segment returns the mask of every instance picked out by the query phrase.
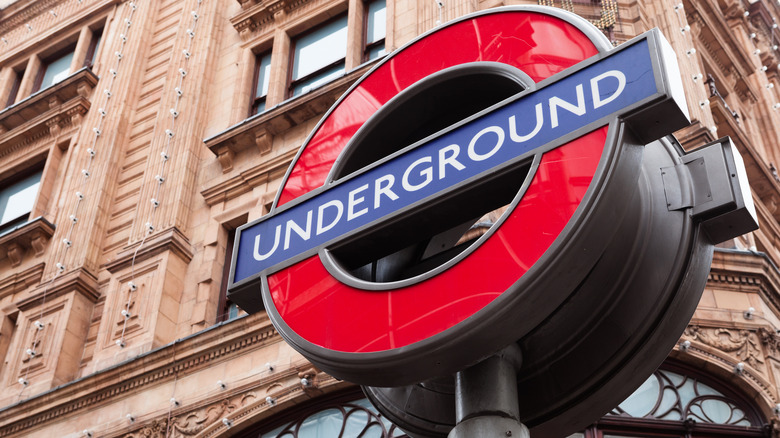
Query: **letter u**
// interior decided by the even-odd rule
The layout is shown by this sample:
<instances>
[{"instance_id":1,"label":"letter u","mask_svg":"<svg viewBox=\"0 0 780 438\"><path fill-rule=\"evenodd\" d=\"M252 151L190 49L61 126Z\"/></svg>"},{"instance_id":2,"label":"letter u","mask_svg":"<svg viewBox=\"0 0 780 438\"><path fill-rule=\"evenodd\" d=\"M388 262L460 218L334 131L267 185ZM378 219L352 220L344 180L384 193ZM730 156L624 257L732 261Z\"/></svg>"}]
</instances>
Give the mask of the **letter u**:
<instances>
[{"instance_id":1,"label":"letter u","mask_svg":"<svg viewBox=\"0 0 780 438\"><path fill-rule=\"evenodd\" d=\"M264 254L260 254L260 241L261 235L259 234L255 237L254 250L253 254L256 261L263 261L269 257L275 252L279 245L281 232L281 224L276 226L274 245L268 252Z\"/></svg>"},{"instance_id":2,"label":"letter u","mask_svg":"<svg viewBox=\"0 0 780 438\"><path fill-rule=\"evenodd\" d=\"M529 134L523 135L518 135L517 130L516 120L513 114L509 119L510 137L513 142L520 143L527 141L536 136L541 129L543 125L543 110L542 103L537 103L535 107L536 120L536 124L533 130Z\"/></svg>"}]
</instances>

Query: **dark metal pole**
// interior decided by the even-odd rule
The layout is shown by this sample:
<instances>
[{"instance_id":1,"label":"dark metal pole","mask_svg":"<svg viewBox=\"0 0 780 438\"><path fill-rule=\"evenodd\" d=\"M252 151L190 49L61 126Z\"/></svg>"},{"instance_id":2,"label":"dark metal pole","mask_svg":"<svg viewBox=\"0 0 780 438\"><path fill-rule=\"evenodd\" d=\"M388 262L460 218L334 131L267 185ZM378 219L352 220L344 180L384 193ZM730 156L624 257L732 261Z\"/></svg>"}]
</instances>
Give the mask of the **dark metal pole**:
<instances>
[{"instance_id":1,"label":"dark metal pole","mask_svg":"<svg viewBox=\"0 0 780 438\"><path fill-rule=\"evenodd\" d=\"M517 384L517 374L522 360L519 346L513 344L479 363L456 374L455 398L456 406L456 425L449 434L447 438L530 438L529 430L519 420Z\"/></svg>"}]
</instances>

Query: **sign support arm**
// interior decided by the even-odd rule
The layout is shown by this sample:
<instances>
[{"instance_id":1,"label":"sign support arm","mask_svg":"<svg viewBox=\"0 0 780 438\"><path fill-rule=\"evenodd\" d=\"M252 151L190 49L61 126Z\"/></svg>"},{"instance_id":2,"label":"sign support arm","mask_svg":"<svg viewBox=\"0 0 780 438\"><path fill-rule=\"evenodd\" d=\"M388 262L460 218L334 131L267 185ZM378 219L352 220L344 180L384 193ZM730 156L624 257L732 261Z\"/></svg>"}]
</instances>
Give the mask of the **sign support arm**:
<instances>
[{"instance_id":1,"label":"sign support arm","mask_svg":"<svg viewBox=\"0 0 780 438\"><path fill-rule=\"evenodd\" d=\"M522 358L519 347L514 343L479 363L457 373L455 379L455 404L457 425L448 433L448 438L497 437L530 438L529 429L519 421L519 412L517 386L517 373L520 368Z\"/></svg>"}]
</instances>

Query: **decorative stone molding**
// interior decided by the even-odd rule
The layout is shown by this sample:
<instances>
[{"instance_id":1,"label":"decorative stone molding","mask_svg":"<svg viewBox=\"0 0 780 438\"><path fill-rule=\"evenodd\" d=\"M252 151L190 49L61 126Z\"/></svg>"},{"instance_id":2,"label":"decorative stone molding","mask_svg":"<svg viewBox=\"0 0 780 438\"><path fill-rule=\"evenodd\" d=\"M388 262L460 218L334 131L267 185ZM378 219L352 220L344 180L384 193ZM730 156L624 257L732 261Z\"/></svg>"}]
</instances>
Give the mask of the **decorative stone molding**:
<instances>
[{"instance_id":1,"label":"decorative stone molding","mask_svg":"<svg viewBox=\"0 0 780 438\"><path fill-rule=\"evenodd\" d=\"M82 415L98 405L109 403L126 394L136 393L152 386L171 381L176 377L214 366L218 362L239 356L282 340L264 314L236 320L214 327L201 333L175 342L176 346L172 343L142 355L120 367L113 367L85 377L59 388L57 392L35 396L8 407L0 412L0 437L21 436L26 432L63 416ZM156 425L139 426L131 437L153 436L160 428L165 429L164 418L160 418ZM279 373L288 372L295 376L299 371L293 368L288 371L278 370L268 379L260 379L259 384L268 385ZM184 357L175 357L176 350L188 352ZM175 411L175 416L180 419L185 407L180 411ZM122 437L128 430L123 428ZM218 396L221 401L225 396Z\"/></svg>"},{"instance_id":2,"label":"decorative stone molding","mask_svg":"<svg viewBox=\"0 0 780 438\"><path fill-rule=\"evenodd\" d=\"M775 313L780 312L780 297L777 292L780 288L780 272L765 253L749 251L716 249L707 283L708 287L731 291L757 293L763 301L772 308Z\"/></svg>"},{"instance_id":3,"label":"decorative stone molding","mask_svg":"<svg viewBox=\"0 0 780 438\"><path fill-rule=\"evenodd\" d=\"M686 13L693 16L694 20L689 18L689 22L696 20L701 24L700 31L696 36L699 41L708 47L708 51L714 55L720 65L727 66L733 65L738 69L740 76L748 77L753 73L754 67L750 58L751 54L745 51L742 45L735 37L734 26L747 26L747 19L744 15L745 10L740 2L732 2L724 11L716 4L700 0L693 0L691 4L685 6ZM694 18L697 14L701 18Z\"/></svg>"},{"instance_id":4,"label":"decorative stone molding","mask_svg":"<svg viewBox=\"0 0 780 438\"><path fill-rule=\"evenodd\" d=\"M12 229L0 235L0 260L7 256L13 268L17 267L21 264L24 255L28 250L36 257L40 257L44 252L47 246L47 243L53 235L55 226L42 217L38 217Z\"/></svg>"},{"instance_id":5,"label":"decorative stone molding","mask_svg":"<svg viewBox=\"0 0 780 438\"><path fill-rule=\"evenodd\" d=\"M48 135L55 137L59 135L62 128L81 121L82 117L89 109L91 105L89 98L99 78L86 67L74 73L64 80L33 95L5 109L0 112L0 157L19 144L27 144L40 137Z\"/></svg>"},{"instance_id":6,"label":"decorative stone molding","mask_svg":"<svg viewBox=\"0 0 780 438\"><path fill-rule=\"evenodd\" d=\"M218 157L224 173L228 172L233 169L233 160L243 151L252 147L256 148L262 154L270 153L272 146L272 137L277 135L305 121L322 114L335 103L340 96L360 77L366 72L369 66L365 65L348 73L342 77L328 84L310 92L287 101L269 110L246 119L240 123L231 127L216 135L204 140L205 145Z\"/></svg>"},{"instance_id":7,"label":"decorative stone molding","mask_svg":"<svg viewBox=\"0 0 780 438\"><path fill-rule=\"evenodd\" d=\"M273 23L278 23L285 20L288 15L295 12L308 3L314 3L318 0L237 0L242 8L242 12L229 19L241 38L245 41L251 39L252 35L262 31L267 28Z\"/></svg>"},{"instance_id":8,"label":"decorative stone molding","mask_svg":"<svg viewBox=\"0 0 780 438\"><path fill-rule=\"evenodd\" d=\"M274 16L280 12L288 12L290 5L286 0L246 0L240 1L243 11L230 19L235 29L244 40L248 39L250 34L258 29L263 25L268 23L274 20Z\"/></svg>"},{"instance_id":9,"label":"decorative stone molding","mask_svg":"<svg viewBox=\"0 0 780 438\"><path fill-rule=\"evenodd\" d=\"M688 340L692 342L685 353L681 353L678 344L673 352L672 356L684 360L684 356L693 356L719 367L729 373L733 373L733 369L740 360L736 357L703 343L698 340L692 340L687 334L687 330L680 340ZM757 372L752 366L748 365L743 368L741 376L747 383L759 392L764 399L772 405L778 403L777 389L761 372Z\"/></svg>"},{"instance_id":10,"label":"decorative stone molding","mask_svg":"<svg viewBox=\"0 0 780 438\"><path fill-rule=\"evenodd\" d=\"M171 438L191 437L196 436L201 438L217 436L227 429L221 420L228 417L235 426L242 422L253 422L259 417L264 417L284 409L288 406L349 385L337 380L326 374L315 370L307 361L286 370L280 370L249 385L237 388L231 393L211 398L195 406L183 407L175 409L169 423L167 417L159 417L138 426L131 432L114 433L106 436L128 438L155 437L157 432L166 437L166 425L170 423L170 428L167 432ZM303 375L318 381L326 391L318 390L315 395L302 388L298 380ZM274 397L274 404L268 404L266 396Z\"/></svg>"},{"instance_id":11,"label":"decorative stone molding","mask_svg":"<svg viewBox=\"0 0 780 438\"><path fill-rule=\"evenodd\" d=\"M710 107L715 121L718 127L718 133L722 136L730 136L743 158L752 190L760 199L773 199L780 196L780 182L775 178L763 159L740 124L733 118L731 109L726 107L724 102L718 99L710 99ZM780 208L773 215L775 222L780 221Z\"/></svg>"},{"instance_id":12,"label":"decorative stone molding","mask_svg":"<svg viewBox=\"0 0 780 438\"><path fill-rule=\"evenodd\" d=\"M209 206L235 198L245 193L250 192L253 188L280 177L284 175L292 160L297 153L297 149L292 149L272 159L262 161L259 165L238 174L215 185L202 190L201 194Z\"/></svg>"},{"instance_id":13,"label":"decorative stone molding","mask_svg":"<svg viewBox=\"0 0 780 438\"><path fill-rule=\"evenodd\" d=\"M764 360L763 355L759 347L760 343L759 337L755 331L740 329L730 329L714 327L703 328L695 324L689 326L685 331L682 338L691 341L697 341L705 345L712 347L736 357L736 362L743 362L760 371L764 368Z\"/></svg>"},{"instance_id":14,"label":"decorative stone molding","mask_svg":"<svg viewBox=\"0 0 780 438\"><path fill-rule=\"evenodd\" d=\"M24 271L12 274L0 279L0 299L9 295L21 292L40 283L45 266L45 263L39 263Z\"/></svg>"},{"instance_id":15,"label":"decorative stone molding","mask_svg":"<svg viewBox=\"0 0 780 438\"><path fill-rule=\"evenodd\" d=\"M197 435L207 427L215 423L228 416L238 409L250 404L258 398L255 391L249 391L242 394L237 395L185 414L180 415L171 419L172 429L172 437L181 436L185 437Z\"/></svg>"},{"instance_id":16,"label":"decorative stone molding","mask_svg":"<svg viewBox=\"0 0 780 438\"><path fill-rule=\"evenodd\" d=\"M2 24L0 24L0 34L4 34L13 28L22 25L30 20L34 17L43 13L51 9L56 4L61 2L61 0L22 0L16 2L17 4L3 9L0 13L0 19L2 19Z\"/></svg>"},{"instance_id":17,"label":"decorative stone molding","mask_svg":"<svg viewBox=\"0 0 780 438\"><path fill-rule=\"evenodd\" d=\"M774 330L770 330L765 327L760 327L757 332L757 334L762 344L767 347L767 348L772 355L777 354L780 350L780 334Z\"/></svg>"},{"instance_id":18,"label":"decorative stone molding","mask_svg":"<svg viewBox=\"0 0 780 438\"><path fill-rule=\"evenodd\" d=\"M287 382L287 384L277 384L269 386L268 396L273 397L275 401L273 405L269 404L263 396L235 409L228 417L232 421L234 427L243 423L250 424L284 410L312 397L347 387L352 385L336 379L329 375L319 372L312 378L319 382L316 394L312 394L297 381ZM218 421L212 423L198 434L198 438L208 438L222 435L228 429L222 422ZM303 372L311 366L307 363L302 365Z\"/></svg>"},{"instance_id":19,"label":"decorative stone molding","mask_svg":"<svg viewBox=\"0 0 780 438\"><path fill-rule=\"evenodd\" d=\"M82 268L79 268L59 276L52 282L47 281L46 284L41 285L23 296L17 303L18 309L25 310L41 305L44 301L44 290L45 292L45 300L50 301L57 297L75 290L89 299L92 303L96 302L99 296L98 282L94 275Z\"/></svg>"},{"instance_id":20,"label":"decorative stone molding","mask_svg":"<svg viewBox=\"0 0 780 438\"><path fill-rule=\"evenodd\" d=\"M124 435L125 438L165 438L168 434L168 420L166 418L152 420L154 421L131 433Z\"/></svg>"},{"instance_id":21,"label":"decorative stone molding","mask_svg":"<svg viewBox=\"0 0 780 438\"><path fill-rule=\"evenodd\" d=\"M130 267L134 259L138 263L166 251L171 251L187 263L191 261L193 254L192 246L182 232L174 227L156 234L151 238L145 241L143 247L136 254L136 250L140 243L139 241L123 249L114 260L107 262L104 266L111 274Z\"/></svg>"}]
</instances>

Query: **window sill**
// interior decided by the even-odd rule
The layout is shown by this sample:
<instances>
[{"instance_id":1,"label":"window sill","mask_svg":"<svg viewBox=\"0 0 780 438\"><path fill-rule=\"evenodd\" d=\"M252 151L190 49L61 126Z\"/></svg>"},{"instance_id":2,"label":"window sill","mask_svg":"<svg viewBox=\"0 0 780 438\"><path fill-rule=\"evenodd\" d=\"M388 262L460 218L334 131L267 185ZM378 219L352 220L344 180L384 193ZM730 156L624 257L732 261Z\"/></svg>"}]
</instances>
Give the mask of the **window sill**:
<instances>
[{"instance_id":1,"label":"window sill","mask_svg":"<svg viewBox=\"0 0 780 438\"><path fill-rule=\"evenodd\" d=\"M82 68L59 83L38 92L11 106L0 111L0 152L16 143L19 138L34 138L48 133L53 136L58 136L62 128L80 122L81 117L87 112L90 106L89 97L99 78L88 68Z\"/></svg>"},{"instance_id":2,"label":"window sill","mask_svg":"<svg viewBox=\"0 0 780 438\"><path fill-rule=\"evenodd\" d=\"M30 250L37 257L43 255L49 241L54 234L55 226L41 216L22 224L0 234L0 257L7 257L14 268L20 265L25 254Z\"/></svg>"},{"instance_id":3,"label":"window sill","mask_svg":"<svg viewBox=\"0 0 780 438\"><path fill-rule=\"evenodd\" d=\"M218 134L204 140L205 145L217 156L224 174L233 169L234 157L242 151L254 146L263 154L270 153L272 144L272 137L311 118L324 114L355 81L363 75L373 63L366 63L341 77L329 83L307 93L288 100L259 114L250 117Z\"/></svg>"}]
</instances>

